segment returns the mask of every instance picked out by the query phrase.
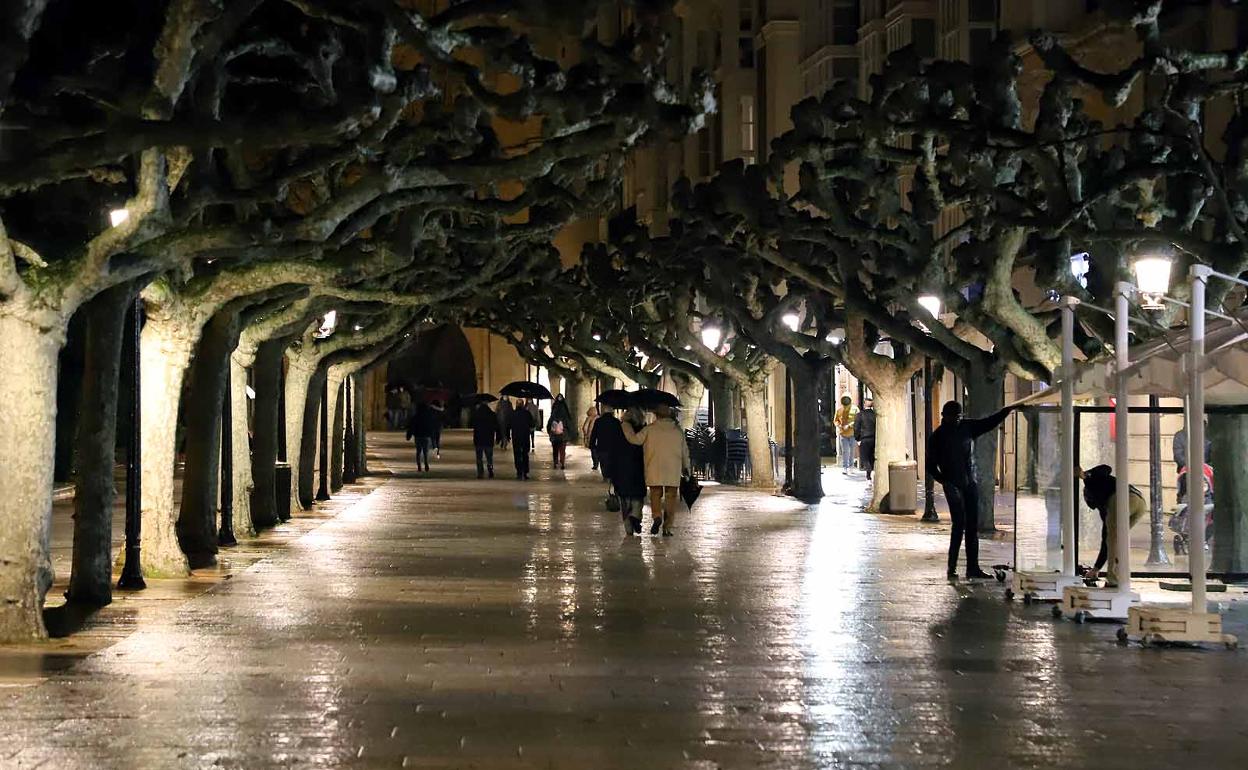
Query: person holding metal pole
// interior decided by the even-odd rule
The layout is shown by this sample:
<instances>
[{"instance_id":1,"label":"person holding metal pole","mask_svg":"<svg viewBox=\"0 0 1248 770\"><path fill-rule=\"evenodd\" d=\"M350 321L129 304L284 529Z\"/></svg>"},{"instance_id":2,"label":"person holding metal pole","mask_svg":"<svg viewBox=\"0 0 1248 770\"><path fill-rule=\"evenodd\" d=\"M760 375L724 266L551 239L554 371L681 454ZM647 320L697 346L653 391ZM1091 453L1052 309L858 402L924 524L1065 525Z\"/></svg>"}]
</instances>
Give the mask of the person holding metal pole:
<instances>
[{"instance_id":1,"label":"person holding metal pole","mask_svg":"<svg viewBox=\"0 0 1248 770\"><path fill-rule=\"evenodd\" d=\"M947 578L955 578L958 556L964 538L966 546L966 578L986 578L991 577L980 568L978 560L978 477L974 454L974 439L999 427L1014 407L1010 405L987 417L976 419L962 419L962 406L955 401L949 401L942 408L940 425L932 433L928 441L926 463L928 472L934 480L942 485L949 508L953 525L948 555Z\"/></svg>"}]
</instances>

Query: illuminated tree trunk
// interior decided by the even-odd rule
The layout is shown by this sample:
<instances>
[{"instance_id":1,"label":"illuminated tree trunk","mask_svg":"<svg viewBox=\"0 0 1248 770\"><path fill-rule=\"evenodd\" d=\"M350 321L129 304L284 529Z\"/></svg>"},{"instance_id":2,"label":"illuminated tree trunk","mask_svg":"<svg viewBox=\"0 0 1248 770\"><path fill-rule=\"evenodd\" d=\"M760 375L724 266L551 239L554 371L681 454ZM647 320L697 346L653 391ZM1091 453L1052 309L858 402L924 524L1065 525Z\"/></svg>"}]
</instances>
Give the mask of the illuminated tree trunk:
<instances>
[{"instance_id":1,"label":"illuminated tree trunk","mask_svg":"<svg viewBox=\"0 0 1248 770\"><path fill-rule=\"evenodd\" d=\"M751 486L759 488L774 488L776 483L773 469L764 392L764 388L760 383L750 387L743 388L743 395L745 414L745 426L752 469L752 477Z\"/></svg>"},{"instance_id":2,"label":"illuminated tree trunk","mask_svg":"<svg viewBox=\"0 0 1248 770\"><path fill-rule=\"evenodd\" d=\"M1212 444L1209 463L1215 470L1215 507L1213 525L1213 549L1212 570L1248 575L1248 468L1244 461L1248 454L1248 415L1236 414L1217 414L1209 419L1208 430Z\"/></svg>"},{"instance_id":3,"label":"illuminated tree trunk","mask_svg":"<svg viewBox=\"0 0 1248 770\"><path fill-rule=\"evenodd\" d=\"M367 441L366 436L364 400L362 396L352 399L352 408L355 414L354 430L357 477L368 475L367 460ZM353 389L355 393L361 394L360 388L361 378L357 375L354 379Z\"/></svg>"},{"instance_id":4,"label":"illuminated tree trunk","mask_svg":"<svg viewBox=\"0 0 1248 770\"><path fill-rule=\"evenodd\" d=\"M976 438L974 452L978 475L979 502L978 517L979 530L983 532L995 531L996 464L1000 429L997 428ZM1004 403L1004 378L1000 367L972 365L967 383L968 393L967 417L986 417L1000 410Z\"/></svg>"},{"instance_id":5,"label":"illuminated tree trunk","mask_svg":"<svg viewBox=\"0 0 1248 770\"><path fill-rule=\"evenodd\" d=\"M733 407L734 384L721 374L717 374L712 381L710 388L715 427L721 430L726 430L738 427L735 411Z\"/></svg>"},{"instance_id":6,"label":"illuminated tree trunk","mask_svg":"<svg viewBox=\"0 0 1248 770\"><path fill-rule=\"evenodd\" d=\"M326 367L317 367L310 378L303 403L303 407L299 416L301 421L299 453L290 455L298 459L299 470L297 490L299 503L303 510L312 510L317 480L316 475L320 418L320 410L323 389L326 382L327 374Z\"/></svg>"},{"instance_id":7,"label":"illuminated tree trunk","mask_svg":"<svg viewBox=\"0 0 1248 770\"><path fill-rule=\"evenodd\" d=\"M229 364L231 368L231 411L232 465L232 525L235 538L254 537L255 531L252 518L250 501L254 487L252 475L251 452L249 436L247 385L247 370L253 356L236 353L230 356Z\"/></svg>"},{"instance_id":8,"label":"illuminated tree trunk","mask_svg":"<svg viewBox=\"0 0 1248 770\"><path fill-rule=\"evenodd\" d=\"M310 368L303 360L293 356L289 361L286 378L285 402L287 445L287 460L291 467L291 497L292 505L297 505L304 511L310 507L310 495L308 505L303 504L299 491L301 487L303 442L304 436L305 407L309 400L309 391L315 368L315 363Z\"/></svg>"},{"instance_id":9,"label":"illuminated tree trunk","mask_svg":"<svg viewBox=\"0 0 1248 770\"><path fill-rule=\"evenodd\" d=\"M279 393L285 348L289 343L288 339L264 341L258 346L252 368L255 397L253 421L254 434L252 460L253 491L250 506L252 522L256 530L271 527L279 523L276 507L276 482L275 465L278 455L278 430L285 430L285 425L279 425Z\"/></svg>"},{"instance_id":10,"label":"illuminated tree trunk","mask_svg":"<svg viewBox=\"0 0 1248 770\"><path fill-rule=\"evenodd\" d=\"M186 575L189 571L188 562L179 545L176 532L175 475L178 410L184 378L198 330L189 320L173 315L149 318L141 333L141 414L142 470L141 478L142 544L141 558L144 575L150 577L169 577Z\"/></svg>"},{"instance_id":11,"label":"illuminated tree trunk","mask_svg":"<svg viewBox=\"0 0 1248 770\"><path fill-rule=\"evenodd\" d=\"M112 600L112 523L115 494L114 473L120 361L127 309L133 298L133 286L126 284L101 292L83 307L87 331L77 436L78 470L75 500L71 577L67 597L71 602L92 606L105 606Z\"/></svg>"},{"instance_id":12,"label":"illuminated tree trunk","mask_svg":"<svg viewBox=\"0 0 1248 770\"><path fill-rule=\"evenodd\" d=\"M28 320L5 310L0 312L0 360L6 363L0 381L0 470L3 474L3 492L0 496L0 643L17 643L46 637L41 605L52 579L49 557L49 538L56 427L57 356L65 335L65 320Z\"/></svg>"},{"instance_id":13,"label":"illuminated tree trunk","mask_svg":"<svg viewBox=\"0 0 1248 770\"><path fill-rule=\"evenodd\" d=\"M907 460L907 419L908 405L906 380L898 379L891 382L872 382L871 388L874 398L873 405L876 415L876 436L872 495L869 510L878 512L890 510L887 504L890 487L889 463Z\"/></svg>"},{"instance_id":14,"label":"illuminated tree trunk","mask_svg":"<svg viewBox=\"0 0 1248 770\"><path fill-rule=\"evenodd\" d=\"M588 438L580 435L580 427L586 416L587 411L594 406L594 384L592 378L581 376L573 376L569 385L569 392L568 396L569 406L573 416L573 439L583 441Z\"/></svg>"},{"instance_id":15,"label":"illuminated tree trunk","mask_svg":"<svg viewBox=\"0 0 1248 770\"><path fill-rule=\"evenodd\" d=\"M330 460L329 475L329 486L331 491L335 491L343 487L343 444L345 425L344 407L341 386L346 374L345 367L332 367L329 377L329 412L331 419L329 435L329 456Z\"/></svg>"},{"instance_id":16,"label":"illuminated tree trunk","mask_svg":"<svg viewBox=\"0 0 1248 770\"><path fill-rule=\"evenodd\" d=\"M680 422L682 427L687 430L693 428L696 422L697 412L705 392L705 388L700 380L683 372L674 370L669 373L676 393L681 403Z\"/></svg>"}]
</instances>

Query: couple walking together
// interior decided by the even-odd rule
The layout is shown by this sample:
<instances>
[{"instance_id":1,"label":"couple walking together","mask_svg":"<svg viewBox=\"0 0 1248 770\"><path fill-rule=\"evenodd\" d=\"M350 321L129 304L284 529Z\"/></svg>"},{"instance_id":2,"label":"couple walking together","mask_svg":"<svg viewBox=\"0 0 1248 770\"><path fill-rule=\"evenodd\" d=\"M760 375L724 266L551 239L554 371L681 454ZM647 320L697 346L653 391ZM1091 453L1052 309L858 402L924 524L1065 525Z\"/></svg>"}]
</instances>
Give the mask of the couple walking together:
<instances>
[{"instance_id":1,"label":"couple walking together","mask_svg":"<svg viewBox=\"0 0 1248 770\"><path fill-rule=\"evenodd\" d=\"M589 447L596 454L604 475L611 483L615 494L619 499L625 535L640 534L643 505L648 494L650 499L652 515L651 535L671 536L681 479L691 468L690 456L684 432L669 407L661 406L654 410L657 419L647 426L640 410L630 409L622 422L609 412L594 421Z\"/></svg>"}]
</instances>

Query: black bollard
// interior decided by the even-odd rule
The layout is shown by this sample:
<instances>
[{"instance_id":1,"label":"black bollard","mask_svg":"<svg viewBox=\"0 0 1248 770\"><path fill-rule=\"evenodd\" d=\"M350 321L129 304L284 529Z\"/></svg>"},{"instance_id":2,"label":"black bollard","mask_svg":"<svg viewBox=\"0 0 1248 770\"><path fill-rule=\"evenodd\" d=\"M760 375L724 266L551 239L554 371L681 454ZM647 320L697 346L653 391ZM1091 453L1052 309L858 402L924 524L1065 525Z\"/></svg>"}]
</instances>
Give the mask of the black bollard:
<instances>
[{"instance_id":1,"label":"black bollard","mask_svg":"<svg viewBox=\"0 0 1248 770\"><path fill-rule=\"evenodd\" d=\"M139 590L146 588L141 569L141 436L141 367L140 344L143 306L141 297L136 295L130 319L130 329L132 345L132 358L130 370L132 381L132 397L126 471L126 501L124 563L118 583L118 589Z\"/></svg>"}]
</instances>

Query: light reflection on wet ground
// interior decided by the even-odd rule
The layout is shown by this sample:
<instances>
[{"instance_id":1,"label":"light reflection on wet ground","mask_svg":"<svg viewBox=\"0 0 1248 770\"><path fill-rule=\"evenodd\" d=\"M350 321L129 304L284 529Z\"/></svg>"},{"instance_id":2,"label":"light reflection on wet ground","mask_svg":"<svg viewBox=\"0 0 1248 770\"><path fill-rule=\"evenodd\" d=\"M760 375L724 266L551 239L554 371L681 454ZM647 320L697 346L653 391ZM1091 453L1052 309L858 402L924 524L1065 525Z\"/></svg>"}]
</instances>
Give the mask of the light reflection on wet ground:
<instances>
[{"instance_id":1,"label":"light reflection on wet ground","mask_svg":"<svg viewBox=\"0 0 1248 770\"><path fill-rule=\"evenodd\" d=\"M861 481L828 474L830 498L817 508L730 487L709 489L672 539L624 538L616 516L601 510L602 487L577 450L566 473L551 470L546 453L535 454L536 481L477 481L462 434L451 434L431 477L418 477L394 436L381 436L378 447L398 476L353 508L177 611L153 617L121 642L30 687L3 693L0 767L480 767L655 768L678 767L1242 767L1248 746L1248 700L1241 695L1248 672L1241 653L1121 649L1112 643L1113 627L1053 622L1046 608L1004 604L997 587L950 586L943 579L944 528L858 513Z\"/></svg>"}]
</instances>

